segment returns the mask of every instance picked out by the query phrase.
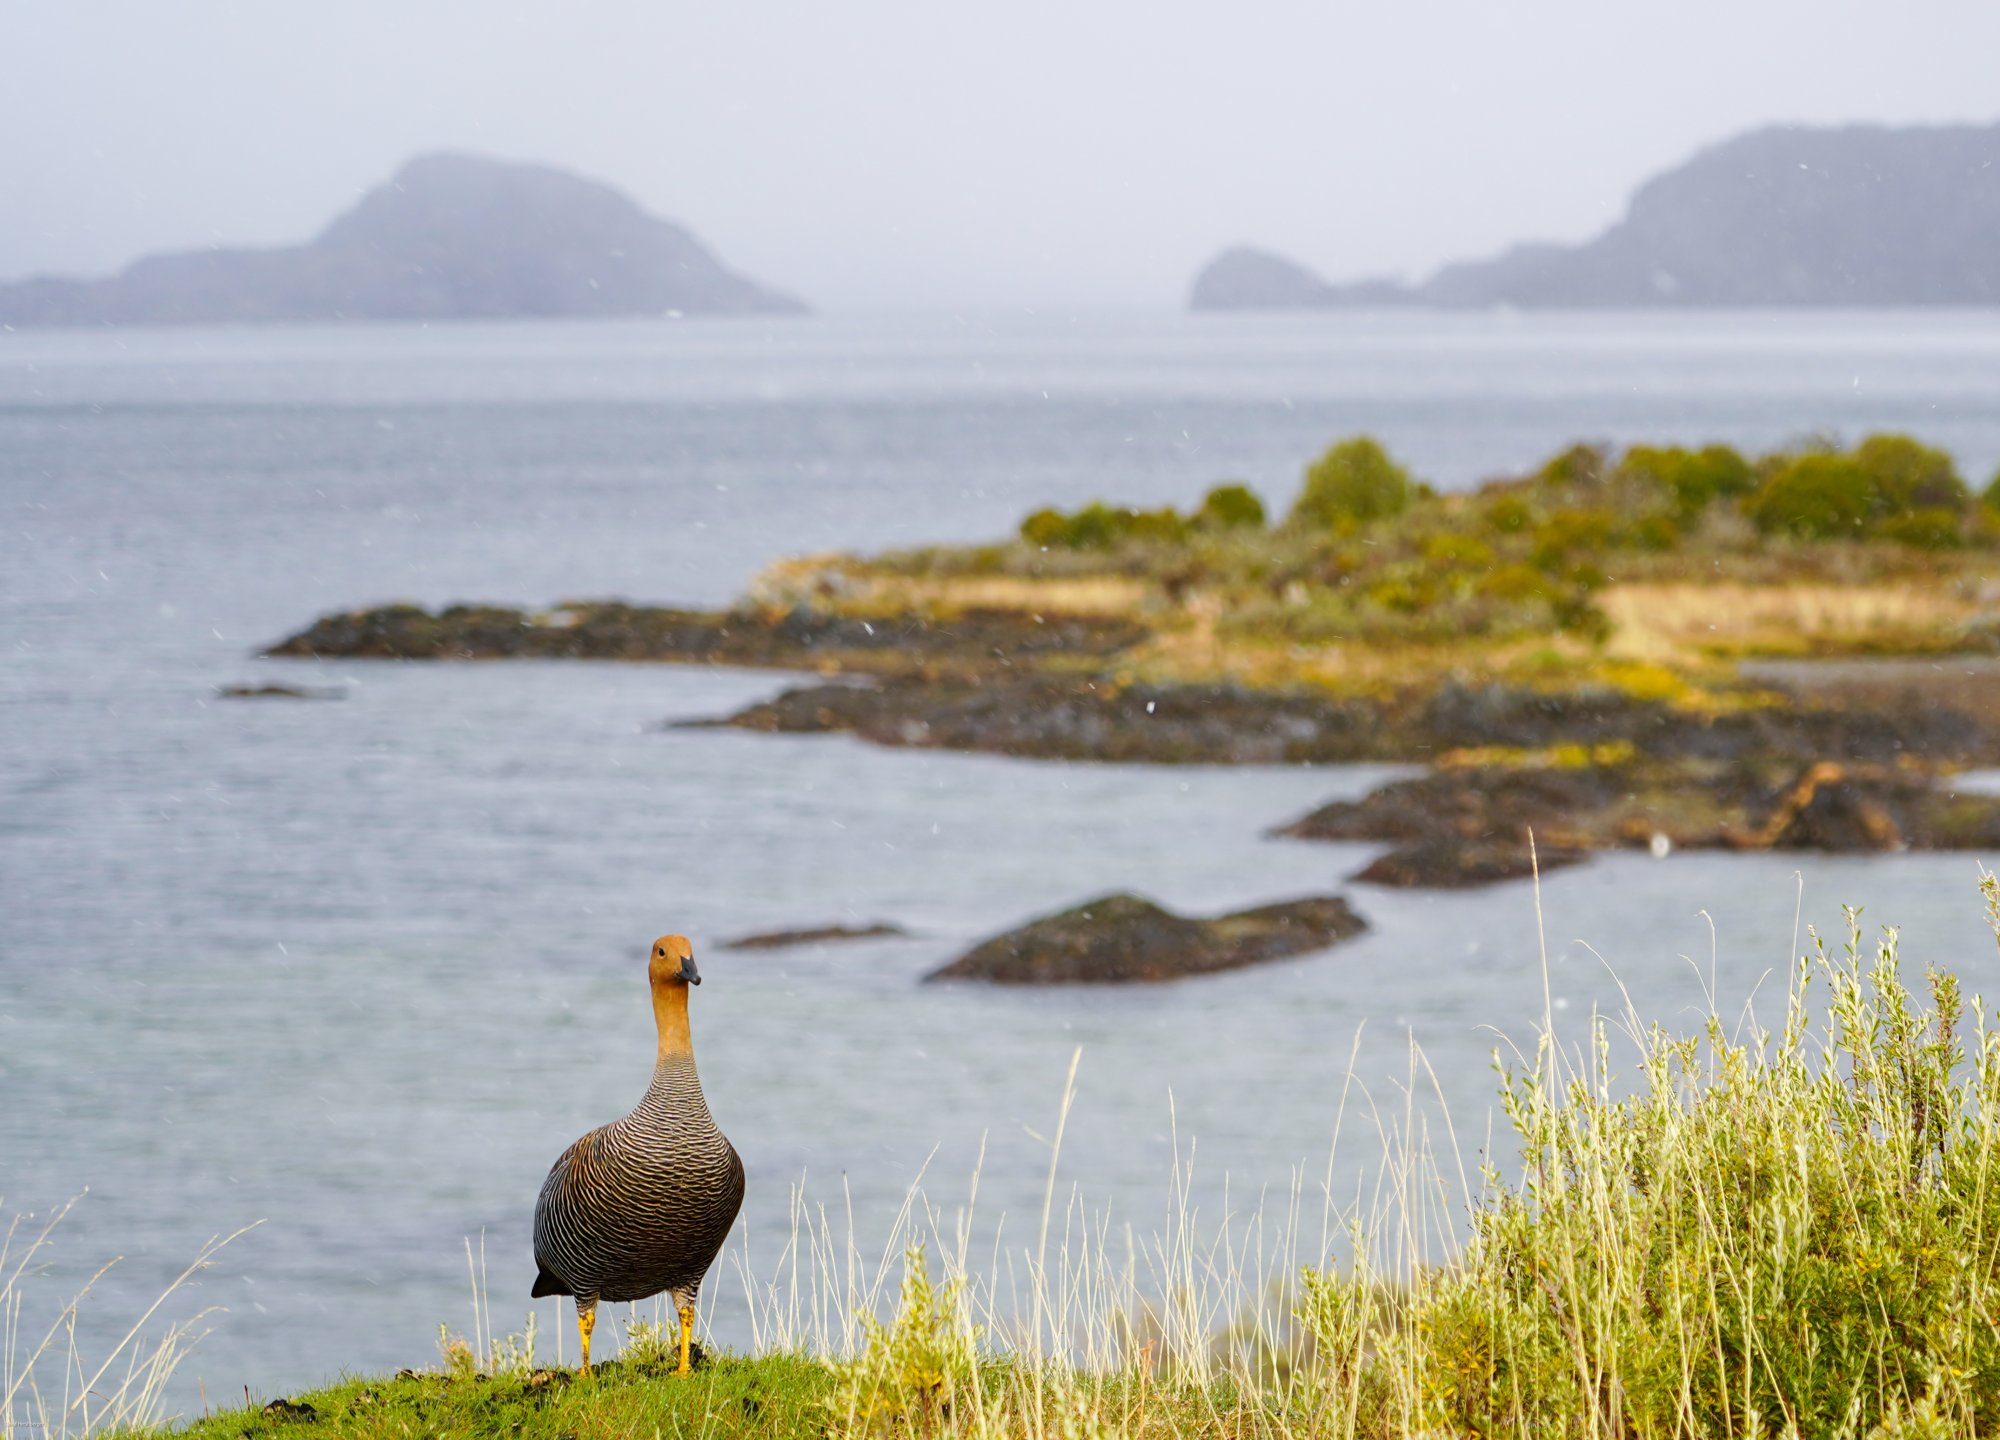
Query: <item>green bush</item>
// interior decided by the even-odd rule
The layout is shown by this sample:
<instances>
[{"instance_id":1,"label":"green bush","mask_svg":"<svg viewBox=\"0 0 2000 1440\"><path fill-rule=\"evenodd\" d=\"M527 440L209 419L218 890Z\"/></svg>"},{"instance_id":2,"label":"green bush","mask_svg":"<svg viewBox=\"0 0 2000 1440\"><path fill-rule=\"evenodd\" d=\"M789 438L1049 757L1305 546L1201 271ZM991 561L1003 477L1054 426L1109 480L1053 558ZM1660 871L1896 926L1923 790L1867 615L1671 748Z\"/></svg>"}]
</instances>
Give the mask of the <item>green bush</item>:
<instances>
[{"instance_id":1,"label":"green bush","mask_svg":"<svg viewBox=\"0 0 2000 1440\"><path fill-rule=\"evenodd\" d=\"M1879 533L1885 538L1914 548L1934 550L1956 548L1964 542L1964 514L1960 508L1932 506L1905 511L1891 516L1879 525Z\"/></svg>"},{"instance_id":2,"label":"green bush","mask_svg":"<svg viewBox=\"0 0 2000 1440\"><path fill-rule=\"evenodd\" d=\"M1749 461L1728 446L1710 445L1696 451L1678 447L1633 446L1619 462L1619 473L1636 478L1665 496L1676 518L1686 524L1717 499L1745 495L1755 486L1755 476Z\"/></svg>"},{"instance_id":3,"label":"green bush","mask_svg":"<svg viewBox=\"0 0 2000 1440\"><path fill-rule=\"evenodd\" d=\"M1527 531L1533 523L1533 510L1526 500L1511 494L1501 494L1485 499L1477 523L1480 528L1496 534L1518 534Z\"/></svg>"},{"instance_id":4,"label":"green bush","mask_svg":"<svg viewBox=\"0 0 2000 1440\"><path fill-rule=\"evenodd\" d=\"M2000 471L1996 471L1995 475L1982 492L1980 497L1983 504L1990 511L2000 513Z\"/></svg>"},{"instance_id":5,"label":"green bush","mask_svg":"<svg viewBox=\"0 0 2000 1440\"><path fill-rule=\"evenodd\" d=\"M1532 564L1552 573L1564 570L1580 558L1599 555L1613 544L1619 528L1619 518L1615 512L1603 507L1573 507L1553 511L1535 529L1530 557Z\"/></svg>"},{"instance_id":6,"label":"green bush","mask_svg":"<svg viewBox=\"0 0 2000 1440\"><path fill-rule=\"evenodd\" d=\"M1110 506L1096 500L1069 516L1053 509L1038 510L1023 520L1019 532L1023 541L1041 548L1064 548L1080 550L1107 550L1128 539L1173 544L1184 542L1190 523L1170 507L1149 511Z\"/></svg>"},{"instance_id":7,"label":"green bush","mask_svg":"<svg viewBox=\"0 0 2000 1440\"><path fill-rule=\"evenodd\" d=\"M1815 452L1793 457L1774 470L1745 502L1745 513L1765 533L1788 533L1807 539L1850 538L1860 537L1876 514L1879 495L1872 477L1850 456Z\"/></svg>"},{"instance_id":8,"label":"green bush","mask_svg":"<svg viewBox=\"0 0 2000 1440\"><path fill-rule=\"evenodd\" d=\"M1544 488L1568 491L1593 490L1602 484L1610 469L1606 450L1600 446L1578 442L1543 464L1536 478Z\"/></svg>"},{"instance_id":9,"label":"green bush","mask_svg":"<svg viewBox=\"0 0 2000 1440\"><path fill-rule=\"evenodd\" d=\"M1394 462L1376 440L1360 435L1334 445L1306 471L1304 488L1289 517L1294 523L1321 529L1335 528L1346 522L1365 524L1397 515L1406 509L1414 496L1409 472Z\"/></svg>"},{"instance_id":10,"label":"green bush","mask_svg":"<svg viewBox=\"0 0 2000 1440\"><path fill-rule=\"evenodd\" d=\"M1069 527L1067 518L1056 508L1043 508L1032 513L1021 522L1018 533L1026 543L1042 548L1068 546Z\"/></svg>"},{"instance_id":11,"label":"green bush","mask_svg":"<svg viewBox=\"0 0 2000 1440\"><path fill-rule=\"evenodd\" d=\"M1196 527L1209 530L1254 529L1262 528L1266 522L1266 510L1261 500L1246 484L1228 483L1210 489L1192 519Z\"/></svg>"},{"instance_id":12,"label":"green bush","mask_svg":"<svg viewBox=\"0 0 2000 1440\"><path fill-rule=\"evenodd\" d=\"M1115 512L1118 537L1174 545L1184 543L1190 530L1189 521L1169 506L1149 511L1125 508Z\"/></svg>"},{"instance_id":13,"label":"green bush","mask_svg":"<svg viewBox=\"0 0 2000 1440\"><path fill-rule=\"evenodd\" d=\"M1880 434L1867 437L1852 451L1852 458L1876 487L1879 506L1886 512L1921 509L1962 508L1969 495L1949 453L1926 446L1906 435Z\"/></svg>"}]
</instances>

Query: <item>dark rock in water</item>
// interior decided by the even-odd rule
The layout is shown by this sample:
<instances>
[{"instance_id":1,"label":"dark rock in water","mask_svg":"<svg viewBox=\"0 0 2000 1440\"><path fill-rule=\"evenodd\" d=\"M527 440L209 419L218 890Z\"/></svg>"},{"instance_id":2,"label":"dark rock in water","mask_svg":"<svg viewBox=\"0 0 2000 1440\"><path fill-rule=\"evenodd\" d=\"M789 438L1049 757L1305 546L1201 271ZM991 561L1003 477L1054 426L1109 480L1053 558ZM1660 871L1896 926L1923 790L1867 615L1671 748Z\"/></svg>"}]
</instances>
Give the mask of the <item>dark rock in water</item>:
<instances>
[{"instance_id":1,"label":"dark rock in water","mask_svg":"<svg viewBox=\"0 0 2000 1440\"><path fill-rule=\"evenodd\" d=\"M339 700L346 698L346 691L340 687L305 687L276 684L257 685L228 685L215 687L220 698L243 699L268 699Z\"/></svg>"},{"instance_id":2,"label":"dark rock in water","mask_svg":"<svg viewBox=\"0 0 2000 1440\"><path fill-rule=\"evenodd\" d=\"M1676 849L1807 849L1841 853L1990 848L2000 844L2000 798L1957 792L1922 768L1904 764L1798 763L1770 755L1729 762L1639 759L1619 764L1567 768L1497 765L1452 767L1383 787L1360 800L1332 803L1275 832L1292 838L1393 841L1399 845L1354 878L1399 885L1471 885L1529 874L1527 839L1532 832L1547 870L1593 850L1663 846L1663 853Z\"/></svg>"},{"instance_id":3,"label":"dark rock in water","mask_svg":"<svg viewBox=\"0 0 2000 1440\"><path fill-rule=\"evenodd\" d=\"M1527 831L1546 837L1556 830L1573 830L1615 810L1634 789L1631 767L1595 766L1563 769L1502 766L1469 766L1444 769L1384 786L1357 801L1337 801L1273 832L1280 836L1302 839L1412 841L1447 839L1462 843L1519 840L1525 861Z\"/></svg>"},{"instance_id":4,"label":"dark rock in water","mask_svg":"<svg viewBox=\"0 0 2000 1440\"><path fill-rule=\"evenodd\" d=\"M1399 743L1374 703L1307 693L1256 692L1228 685L1120 685L1107 679L1003 676L932 682L904 681L874 687L816 686L794 690L739 712L722 723L773 732L851 732L877 744L992 752L1019 756L1119 762L1244 764L1335 763L1379 758Z\"/></svg>"},{"instance_id":5,"label":"dark rock in water","mask_svg":"<svg viewBox=\"0 0 2000 1440\"><path fill-rule=\"evenodd\" d=\"M1032 922L1022 928L987 941L925 978L932 980L967 979L1006 984L1058 984L1155 982L1226 970L1323 949L1362 932L1367 926L1342 898L1318 897L1271 905L1208 920L1185 918L1131 894L1114 894Z\"/></svg>"},{"instance_id":6,"label":"dark rock in water","mask_svg":"<svg viewBox=\"0 0 2000 1440\"><path fill-rule=\"evenodd\" d=\"M909 932L895 925L878 923L862 927L851 927L838 925L767 932L748 935L722 942L722 948L734 950L750 950L773 949L804 945L882 937L906 937Z\"/></svg>"},{"instance_id":7,"label":"dark rock in water","mask_svg":"<svg viewBox=\"0 0 2000 1440\"><path fill-rule=\"evenodd\" d=\"M450 153L415 158L306 244L270 249L210 249L142 258L114 277L96 280L40 277L0 287L0 324L43 325L328 321L799 313L803 304L727 270L687 229L648 213L609 186L550 167Z\"/></svg>"},{"instance_id":8,"label":"dark rock in water","mask_svg":"<svg viewBox=\"0 0 2000 1440\"><path fill-rule=\"evenodd\" d=\"M1464 840L1456 837L1436 836L1415 841L1380 856L1349 878L1356 881L1401 888L1465 888L1527 877L1581 864L1589 853L1580 849L1536 847L1532 855L1528 843L1497 839Z\"/></svg>"},{"instance_id":9,"label":"dark rock in water","mask_svg":"<svg viewBox=\"0 0 2000 1440\"><path fill-rule=\"evenodd\" d=\"M873 620L829 615L813 610L703 612L600 601L567 603L542 613L494 606L454 605L433 613L409 603L328 615L265 651L270 656L412 659L579 658L856 670L865 673L902 674L917 670L1006 669L1017 662L1052 656L1108 657L1147 638L1149 631L1135 622L1095 617L1037 617L1013 611L973 610L949 618L912 615Z\"/></svg>"}]
</instances>

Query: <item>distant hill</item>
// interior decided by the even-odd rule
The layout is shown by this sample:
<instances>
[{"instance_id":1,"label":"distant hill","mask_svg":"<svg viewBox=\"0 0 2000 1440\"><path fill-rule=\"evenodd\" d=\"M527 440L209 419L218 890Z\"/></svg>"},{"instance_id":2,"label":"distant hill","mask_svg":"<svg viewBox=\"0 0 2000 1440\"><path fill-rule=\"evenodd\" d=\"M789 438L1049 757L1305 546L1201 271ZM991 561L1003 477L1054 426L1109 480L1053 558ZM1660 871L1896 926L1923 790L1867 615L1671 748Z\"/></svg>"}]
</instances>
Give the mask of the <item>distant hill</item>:
<instances>
[{"instance_id":1,"label":"distant hill","mask_svg":"<svg viewBox=\"0 0 2000 1440\"><path fill-rule=\"evenodd\" d=\"M1283 257L1238 248L1226 251L1198 275L1189 300L1193 309L1291 308L1399 304L1460 307L1819 306L2000 305L2000 126L1766 128L1722 142L1640 186L1623 220L1583 245L1527 244L1492 259L1452 264L1415 286L1379 281L1332 285Z\"/></svg>"},{"instance_id":2,"label":"distant hill","mask_svg":"<svg viewBox=\"0 0 2000 1440\"><path fill-rule=\"evenodd\" d=\"M304 245L263 249L215 249L143 257L113 277L95 280L43 277L0 286L0 324L55 325L634 316L665 314L776 314L804 312L802 303L729 271L683 227L647 214L618 190L555 168L454 154L416 157Z\"/></svg>"}]
</instances>

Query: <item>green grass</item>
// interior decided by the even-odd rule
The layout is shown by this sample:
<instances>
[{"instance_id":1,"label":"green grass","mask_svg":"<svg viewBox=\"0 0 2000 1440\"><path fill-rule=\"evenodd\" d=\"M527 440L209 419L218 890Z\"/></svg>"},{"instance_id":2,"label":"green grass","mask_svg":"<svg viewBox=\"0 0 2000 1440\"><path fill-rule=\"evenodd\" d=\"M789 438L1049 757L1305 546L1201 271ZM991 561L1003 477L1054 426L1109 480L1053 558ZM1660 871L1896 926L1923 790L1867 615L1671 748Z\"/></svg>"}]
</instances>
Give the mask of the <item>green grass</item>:
<instances>
[{"instance_id":1,"label":"green grass","mask_svg":"<svg viewBox=\"0 0 2000 1440\"><path fill-rule=\"evenodd\" d=\"M720 1358L685 1378L672 1377L669 1366L616 1359L596 1366L588 1378L548 1368L494 1375L440 1372L408 1373L386 1380L352 1380L271 1403L276 1409L248 1408L215 1413L176 1432L200 1440L229 1440L282 1433L334 1437L534 1437L692 1435L769 1437L773 1440L817 1440L825 1432L833 1373L821 1362L773 1355L758 1359Z\"/></svg>"}]
</instances>

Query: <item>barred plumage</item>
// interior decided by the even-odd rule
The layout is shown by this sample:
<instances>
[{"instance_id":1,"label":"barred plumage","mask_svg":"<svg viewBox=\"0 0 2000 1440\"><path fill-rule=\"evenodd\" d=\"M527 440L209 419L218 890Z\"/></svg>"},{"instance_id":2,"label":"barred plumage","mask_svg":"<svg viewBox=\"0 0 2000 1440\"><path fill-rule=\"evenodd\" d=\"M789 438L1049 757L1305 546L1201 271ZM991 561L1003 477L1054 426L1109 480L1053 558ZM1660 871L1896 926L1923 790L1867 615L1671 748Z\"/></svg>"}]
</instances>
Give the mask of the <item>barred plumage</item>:
<instances>
[{"instance_id":1,"label":"barred plumage","mask_svg":"<svg viewBox=\"0 0 2000 1440\"><path fill-rule=\"evenodd\" d=\"M649 968L659 1045L652 1082L632 1112L581 1137L557 1159L542 1188L535 1211L534 1245L539 1271L532 1293L575 1295L585 1371L589 1369L589 1344L597 1301L629 1301L670 1291L681 1321L681 1370L687 1370L694 1304L701 1283L740 1209L744 1186L742 1161L710 1116L695 1067L687 1018L688 985L701 983L686 938L667 935L654 944Z\"/></svg>"}]
</instances>

